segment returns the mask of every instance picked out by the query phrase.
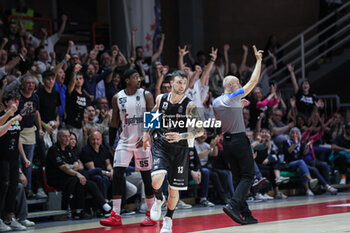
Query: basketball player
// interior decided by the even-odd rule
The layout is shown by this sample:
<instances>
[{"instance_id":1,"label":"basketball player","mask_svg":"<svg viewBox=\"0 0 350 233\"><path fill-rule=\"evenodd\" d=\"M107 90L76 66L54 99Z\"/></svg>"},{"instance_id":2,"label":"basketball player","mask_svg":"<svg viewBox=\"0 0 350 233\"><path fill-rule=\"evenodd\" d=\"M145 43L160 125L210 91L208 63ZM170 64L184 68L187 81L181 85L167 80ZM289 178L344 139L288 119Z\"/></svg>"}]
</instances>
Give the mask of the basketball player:
<instances>
[{"instance_id":1,"label":"basketball player","mask_svg":"<svg viewBox=\"0 0 350 233\"><path fill-rule=\"evenodd\" d=\"M142 137L143 135L143 112L146 110L150 111L154 105L153 97L151 93L140 88L141 80L139 73L135 70L128 70L123 74L126 84L126 89L122 90L115 95L112 100L113 111L112 120L110 127L110 147L114 144L119 123L121 123L122 132L114 155L113 174L113 209L110 217L100 221L100 224L106 226L118 226L122 225L121 216L120 217L122 195L125 194L125 172L133 156L134 157L136 169L140 170L145 187L146 201L147 206L146 219L140 223L142 227L154 225L157 223L150 219L150 208L152 207L154 200L152 185L151 174L152 162L150 148L144 150Z\"/></svg>"},{"instance_id":2,"label":"basketball player","mask_svg":"<svg viewBox=\"0 0 350 233\"><path fill-rule=\"evenodd\" d=\"M181 127L181 125L190 119L194 119L199 120L198 110L195 105L184 93L186 89L188 82L187 74L182 71L175 71L172 75L172 79L171 84L172 88L171 92L157 96L156 100L156 104L152 111L156 111L162 114L162 119L164 123L162 128L156 130L152 148L153 165L152 174L152 184L156 200L153 205L151 211L151 219L155 221L159 220L161 216L161 207L165 200L161 188L166 173L168 174L169 192L167 213L163 220L162 233L168 232L172 232L172 219L173 213L179 198L179 190L187 190L189 160L188 147L188 140L192 140L197 137L199 137L204 133L203 128L193 127ZM149 132L145 132L143 138L145 149L151 142Z\"/></svg>"},{"instance_id":3,"label":"basketball player","mask_svg":"<svg viewBox=\"0 0 350 233\"><path fill-rule=\"evenodd\" d=\"M216 116L222 123L222 131L224 134L223 149L224 147L224 154L229 161L231 168L235 190L234 194L229 203L223 208L224 212L236 222L240 224L251 224L259 222L252 216L246 201L246 196L253 182L254 176L254 161L249 140L246 135L242 109L241 99L245 96L249 94L258 82L260 74L263 50L258 51L254 45L253 48L257 61L254 70L248 83L242 88L238 78L234 76L228 76L223 80L224 94L215 99L213 105Z\"/></svg>"}]
</instances>

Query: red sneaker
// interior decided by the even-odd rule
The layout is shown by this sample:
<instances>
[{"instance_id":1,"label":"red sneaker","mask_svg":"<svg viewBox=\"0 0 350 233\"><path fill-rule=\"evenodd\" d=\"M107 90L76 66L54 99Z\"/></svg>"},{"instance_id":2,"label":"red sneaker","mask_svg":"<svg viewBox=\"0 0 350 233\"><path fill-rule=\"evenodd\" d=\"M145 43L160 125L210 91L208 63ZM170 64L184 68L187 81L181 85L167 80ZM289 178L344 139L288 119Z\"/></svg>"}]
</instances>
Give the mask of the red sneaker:
<instances>
[{"instance_id":1,"label":"red sneaker","mask_svg":"<svg viewBox=\"0 0 350 233\"><path fill-rule=\"evenodd\" d=\"M148 211L146 212L146 216L145 220L140 223L141 226L152 226L157 224L157 222L152 220L150 217L150 211Z\"/></svg>"},{"instance_id":2,"label":"red sneaker","mask_svg":"<svg viewBox=\"0 0 350 233\"><path fill-rule=\"evenodd\" d=\"M112 210L110 217L109 217L105 219L100 220L100 224L104 226L120 226L122 225L121 216L117 214Z\"/></svg>"}]
</instances>

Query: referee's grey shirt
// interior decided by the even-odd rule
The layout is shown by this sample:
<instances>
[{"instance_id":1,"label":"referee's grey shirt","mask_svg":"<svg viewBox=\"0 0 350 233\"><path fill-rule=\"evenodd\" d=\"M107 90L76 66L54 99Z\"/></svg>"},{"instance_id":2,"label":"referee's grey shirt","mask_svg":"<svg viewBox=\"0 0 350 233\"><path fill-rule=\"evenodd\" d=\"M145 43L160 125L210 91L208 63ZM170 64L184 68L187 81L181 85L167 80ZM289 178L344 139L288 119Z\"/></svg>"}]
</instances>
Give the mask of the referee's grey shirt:
<instances>
[{"instance_id":1,"label":"referee's grey shirt","mask_svg":"<svg viewBox=\"0 0 350 233\"><path fill-rule=\"evenodd\" d=\"M213 105L214 111L218 119L221 120L222 132L225 133L229 133L233 134L245 132L245 127L243 118L243 114L241 100L244 96L244 91L242 87L231 94L224 94L218 97L214 100Z\"/></svg>"}]
</instances>

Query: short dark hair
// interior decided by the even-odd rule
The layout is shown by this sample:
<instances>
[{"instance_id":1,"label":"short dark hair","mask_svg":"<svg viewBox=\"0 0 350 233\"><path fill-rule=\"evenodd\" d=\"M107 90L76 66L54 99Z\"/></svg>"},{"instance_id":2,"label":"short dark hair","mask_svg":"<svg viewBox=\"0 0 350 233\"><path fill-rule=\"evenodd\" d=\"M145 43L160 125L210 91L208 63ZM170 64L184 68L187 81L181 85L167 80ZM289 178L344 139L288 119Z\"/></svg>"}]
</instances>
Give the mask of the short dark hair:
<instances>
[{"instance_id":1,"label":"short dark hair","mask_svg":"<svg viewBox=\"0 0 350 233\"><path fill-rule=\"evenodd\" d=\"M56 74L52 71L49 70L45 71L42 73L42 78L45 79L50 77L54 77L55 75Z\"/></svg>"},{"instance_id":2,"label":"short dark hair","mask_svg":"<svg viewBox=\"0 0 350 233\"><path fill-rule=\"evenodd\" d=\"M21 96L20 95L18 91L8 91L10 92L5 92L2 98L2 102L5 106L5 102L13 99L20 99Z\"/></svg>"},{"instance_id":3,"label":"short dark hair","mask_svg":"<svg viewBox=\"0 0 350 233\"><path fill-rule=\"evenodd\" d=\"M188 79L187 73L185 73L185 72L181 70L177 70L168 75L172 77L173 80L176 76L180 76L180 77Z\"/></svg>"}]
</instances>

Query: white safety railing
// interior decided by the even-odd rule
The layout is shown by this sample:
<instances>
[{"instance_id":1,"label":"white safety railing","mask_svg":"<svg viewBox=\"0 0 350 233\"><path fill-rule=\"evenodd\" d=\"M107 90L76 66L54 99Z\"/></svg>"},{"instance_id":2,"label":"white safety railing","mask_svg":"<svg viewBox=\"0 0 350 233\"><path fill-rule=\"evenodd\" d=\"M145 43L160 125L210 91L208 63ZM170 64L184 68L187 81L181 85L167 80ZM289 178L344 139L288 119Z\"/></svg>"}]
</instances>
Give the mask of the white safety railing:
<instances>
[{"instance_id":1,"label":"white safety railing","mask_svg":"<svg viewBox=\"0 0 350 233\"><path fill-rule=\"evenodd\" d=\"M275 53L276 56L282 52L285 54L281 57L277 57L277 64L278 68L275 72L272 64L267 67L267 72L270 73L270 79L276 80L279 85L284 84L290 77L286 64L290 63L290 64L294 65L294 72L298 78L299 77L306 78L307 68L315 64L323 57L329 53L339 48L346 43L350 41L350 1L348 1L333 12L327 16L305 30L280 47ZM269 56L263 59L267 61L272 58Z\"/></svg>"}]
</instances>

